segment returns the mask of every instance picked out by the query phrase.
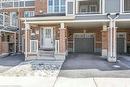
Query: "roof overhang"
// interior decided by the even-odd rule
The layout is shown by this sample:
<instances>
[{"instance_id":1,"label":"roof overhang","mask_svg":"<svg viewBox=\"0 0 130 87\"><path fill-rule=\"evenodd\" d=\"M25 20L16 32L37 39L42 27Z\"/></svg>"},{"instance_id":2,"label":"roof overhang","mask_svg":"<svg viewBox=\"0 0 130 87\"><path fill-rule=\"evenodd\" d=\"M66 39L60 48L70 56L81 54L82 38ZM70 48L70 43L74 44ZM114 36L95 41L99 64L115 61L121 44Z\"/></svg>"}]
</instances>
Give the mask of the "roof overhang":
<instances>
[{"instance_id":1,"label":"roof overhang","mask_svg":"<svg viewBox=\"0 0 130 87\"><path fill-rule=\"evenodd\" d=\"M49 17L51 16L47 17L31 17L25 18L21 18L21 20L26 21L24 20L29 21L50 21L63 20L71 20L75 19L75 16L55 16Z\"/></svg>"}]
</instances>

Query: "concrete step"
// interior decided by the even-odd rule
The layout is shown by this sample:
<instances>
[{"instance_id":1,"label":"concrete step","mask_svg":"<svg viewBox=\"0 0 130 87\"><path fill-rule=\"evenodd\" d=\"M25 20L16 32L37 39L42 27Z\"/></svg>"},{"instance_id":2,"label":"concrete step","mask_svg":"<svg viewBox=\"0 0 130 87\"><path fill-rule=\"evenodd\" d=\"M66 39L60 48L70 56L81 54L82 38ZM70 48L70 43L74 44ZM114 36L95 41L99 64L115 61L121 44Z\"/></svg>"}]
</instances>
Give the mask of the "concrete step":
<instances>
[{"instance_id":1,"label":"concrete step","mask_svg":"<svg viewBox=\"0 0 130 87\"><path fill-rule=\"evenodd\" d=\"M54 55L54 51L39 51L39 56L40 56L53 57Z\"/></svg>"},{"instance_id":2,"label":"concrete step","mask_svg":"<svg viewBox=\"0 0 130 87\"><path fill-rule=\"evenodd\" d=\"M55 60L55 57L43 56L30 56L29 59L37 59L40 60L38 59L45 60Z\"/></svg>"}]
</instances>

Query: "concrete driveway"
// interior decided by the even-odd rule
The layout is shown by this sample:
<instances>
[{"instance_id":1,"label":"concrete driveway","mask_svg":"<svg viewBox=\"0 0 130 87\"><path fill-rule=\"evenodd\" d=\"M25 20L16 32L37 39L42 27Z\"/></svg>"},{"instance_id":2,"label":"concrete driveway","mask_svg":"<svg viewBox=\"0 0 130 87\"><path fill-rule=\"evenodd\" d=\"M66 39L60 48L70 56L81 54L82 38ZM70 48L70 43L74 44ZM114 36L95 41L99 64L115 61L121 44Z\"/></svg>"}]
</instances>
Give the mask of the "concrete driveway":
<instances>
[{"instance_id":1,"label":"concrete driveway","mask_svg":"<svg viewBox=\"0 0 130 87\"><path fill-rule=\"evenodd\" d=\"M7 56L5 57L1 57L0 60L0 73L1 73L19 64L24 61L24 56L20 54L16 54L14 55Z\"/></svg>"},{"instance_id":2,"label":"concrete driveway","mask_svg":"<svg viewBox=\"0 0 130 87\"><path fill-rule=\"evenodd\" d=\"M130 77L130 68L129 68L123 64L119 62L115 63L108 63L107 60L106 60L102 58L98 55L90 54L78 54L74 53L76 54L70 54L64 63L62 67L61 71L59 75L59 77L75 78L86 78L91 77L89 78L94 77Z\"/></svg>"}]
</instances>

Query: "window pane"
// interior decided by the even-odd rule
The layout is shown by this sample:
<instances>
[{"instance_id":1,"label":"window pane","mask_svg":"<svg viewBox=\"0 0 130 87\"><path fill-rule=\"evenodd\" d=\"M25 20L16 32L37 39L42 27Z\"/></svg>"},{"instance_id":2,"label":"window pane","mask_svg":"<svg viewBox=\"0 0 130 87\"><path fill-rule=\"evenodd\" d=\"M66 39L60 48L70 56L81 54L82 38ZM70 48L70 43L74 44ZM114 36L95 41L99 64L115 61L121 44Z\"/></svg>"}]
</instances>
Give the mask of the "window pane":
<instances>
[{"instance_id":1,"label":"window pane","mask_svg":"<svg viewBox=\"0 0 130 87\"><path fill-rule=\"evenodd\" d=\"M24 17L31 17L35 15L35 12L33 11L25 11L24 13Z\"/></svg>"},{"instance_id":2,"label":"window pane","mask_svg":"<svg viewBox=\"0 0 130 87\"><path fill-rule=\"evenodd\" d=\"M61 8L61 12L64 13L65 11L65 6L62 6Z\"/></svg>"},{"instance_id":3,"label":"window pane","mask_svg":"<svg viewBox=\"0 0 130 87\"><path fill-rule=\"evenodd\" d=\"M61 13L64 13L65 11L65 0L61 0L61 8L60 6L61 9Z\"/></svg>"},{"instance_id":4,"label":"window pane","mask_svg":"<svg viewBox=\"0 0 130 87\"><path fill-rule=\"evenodd\" d=\"M25 6L34 6L35 5L35 1L26 1L25 4Z\"/></svg>"},{"instance_id":5,"label":"window pane","mask_svg":"<svg viewBox=\"0 0 130 87\"><path fill-rule=\"evenodd\" d=\"M8 7L13 7L13 2L3 2L2 5L2 7L5 7L3 8Z\"/></svg>"},{"instance_id":6,"label":"window pane","mask_svg":"<svg viewBox=\"0 0 130 87\"><path fill-rule=\"evenodd\" d=\"M126 12L130 12L130 0L124 0L124 11Z\"/></svg>"},{"instance_id":7,"label":"window pane","mask_svg":"<svg viewBox=\"0 0 130 87\"><path fill-rule=\"evenodd\" d=\"M0 3L0 9L2 7L2 3Z\"/></svg>"},{"instance_id":8,"label":"window pane","mask_svg":"<svg viewBox=\"0 0 130 87\"><path fill-rule=\"evenodd\" d=\"M59 12L64 13L65 11L65 0L48 0L48 12L51 13L61 13ZM53 1L54 1L54 2L53 3Z\"/></svg>"},{"instance_id":9,"label":"window pane","mask_svg":"<svg viewBox=\"0 0 130 87\"><path fill-rule=\"evenodd\" d=\"M14 2L14 7L18 7L18 2Z\"/></svg>"},{"instance_id":10,"label":"window pane","mask_svg":"<svg viewBox=\"0 0 130 87\"><path fill-rule=\"evenodd\" d=\"M65 5L65 0L61 0L61 5Z\"/></svg>"},{"instance_id":11,"label":"window pane","mask_svg":"<svg viewBox=\"0 0 130 87\"><path fill-rule=\"evenodd\" d=\"M54 12L59 12L59 0L54 0Z\"/></svg>"},{"instance_id":12,"label":"window pane","mask_svg":"<svg viewBox=\"0 0 130 87\"><path fill-rule=\"evenodd\" d=\"M48 11L49 13L53 13L53 0L49 0L48 3Z\"/></svg>"},{"instance_id":13,"label":"window pane","mask_svg":"<svg viewBox=\"0 0 130 87\"><path fill-rule=\"evenodd\" d=\"M24 7L24 1L20 1L20 7Z\"/></svg>"},{"instance_id":14,"label":"window pane","mask_svg":"<svg viewBox=\"0 0 130 87\"><path fill-rule=\"evenodd\" d=\"M49 13L52 13L53 11L53 6L49 6L49 10L48 8Z\"/></svg>"},{"instance_id":15,"label":"window pane","mask_svg":"<svg viewBox=\"0 0 130 87\"><path fill-rule=\"evenodd\" d=\"M53 3L53 0L49 0L49 7L51 5L52 7Z\"/></svg>"}]
</instances>

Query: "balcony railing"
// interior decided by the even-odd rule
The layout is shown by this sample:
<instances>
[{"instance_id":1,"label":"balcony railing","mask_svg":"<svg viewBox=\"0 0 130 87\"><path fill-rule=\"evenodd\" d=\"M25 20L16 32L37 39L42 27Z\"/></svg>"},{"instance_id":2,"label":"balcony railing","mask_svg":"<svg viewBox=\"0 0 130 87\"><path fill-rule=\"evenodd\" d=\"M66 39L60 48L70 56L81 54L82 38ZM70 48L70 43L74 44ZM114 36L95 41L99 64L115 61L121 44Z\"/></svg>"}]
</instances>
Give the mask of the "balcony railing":
<instances>
[{"instance_id":1,"label":"balcony railing","mask_svg":"<svg viewBox=\"0 0 130 87\"><path fill-rule=\"evenodd\" d=\"M55 40L55 54L59 54L59 40Z\"/></svg>"},{"instance_id":2,"label":"balcony railing","mask_svg":"<svg viewBox=\"0 0 130 87\"><path fill-rule=\"evenodd\" d=\"M97 14L101 13L100 8L101 10L100 5L100 0L87 0L85 1L76 1L76 14Z\"/></svg>"},{"instance_id":3,"label":"balcony railing","mask_svg":"<svg viewBox=\"0 0 130 87\"><path fill-rule=\"evenodd\" d=\"M11 20L10 16L9 16L5 14L0 14L0 29L11 29L9 30L13 29L14 30L15 29L16 31L18 22L17 22L15 18L12 22L10 22Z\"/></svg>"},{"instance_id":4,"label":"balcony railing","mask_svg":"<svg viewBox=\"0 0 130 87\"><path fill-rule=\"evenodd\" d=\"M38 40L30 40L30 53L33 53L38 54Z\"/></svg>"}]
</instances>

